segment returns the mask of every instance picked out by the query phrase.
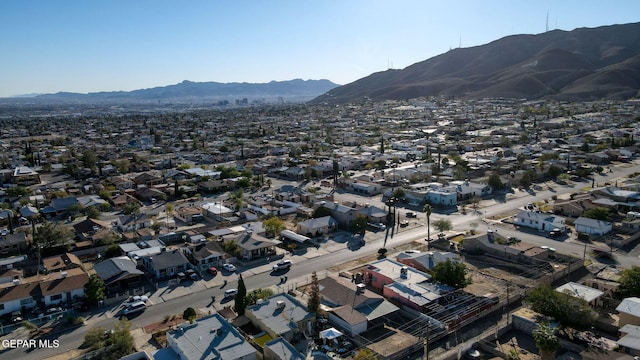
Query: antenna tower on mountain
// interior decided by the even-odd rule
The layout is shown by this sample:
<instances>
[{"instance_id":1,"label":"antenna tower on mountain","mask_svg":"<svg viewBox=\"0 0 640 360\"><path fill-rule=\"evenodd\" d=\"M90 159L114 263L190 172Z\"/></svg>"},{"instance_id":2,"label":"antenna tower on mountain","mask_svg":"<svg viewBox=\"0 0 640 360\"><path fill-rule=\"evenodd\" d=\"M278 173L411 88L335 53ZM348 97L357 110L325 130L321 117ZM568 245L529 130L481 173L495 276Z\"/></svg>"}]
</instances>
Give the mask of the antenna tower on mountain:
<instances>
[{"instance_id":1,"label":"antenna tower on mountain","mask_svg":"<svg viewBox=\"0 0 640 360\"><path fill-rule=\"evenodd\" d=\"M549 13L547 10L546 19L546 28L545 32L548 32L549 30L549 26L548 22L549 18Z\"/></svg>"}]
</instances>

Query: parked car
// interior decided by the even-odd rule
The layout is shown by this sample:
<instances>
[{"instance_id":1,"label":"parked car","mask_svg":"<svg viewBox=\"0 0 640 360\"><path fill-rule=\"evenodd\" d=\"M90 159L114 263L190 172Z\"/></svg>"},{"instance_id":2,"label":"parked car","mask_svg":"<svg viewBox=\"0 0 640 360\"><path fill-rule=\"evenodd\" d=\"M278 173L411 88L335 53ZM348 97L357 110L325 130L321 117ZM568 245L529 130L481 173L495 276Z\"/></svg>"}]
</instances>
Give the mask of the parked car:
<instances>
[{"instance_id":1,"label":"parked car","mask_svg":"<svg viewBox=\"0 0 640 360\"><path fill-rule=\"evenodd\" d=\"M190 269L186 271L186 275L192 280L198 280L198 275L195 271L195 270Z\"/></svg>"},{"instance_id":2,"label":"parked car","mask_svg":"<svg viewBox=\"0 0 640 360\"><path fill-rule=\"evenodd\" d=\"M558 237L562 235L562 231L561 230L556 228L556 229L551 230L549 233L549 237L553 238Z\"/></svg>"},{"instance_id":3,"label":"parked car","mask_svg":"<svg viewBox=\"0 0 640 360\"><path fill-rule=\"evenodd\" d=\"M273 265L273 271L277 271L281 270L288 269L292 266L292 264L291 260L283 260L277 263L278 264Z\"/></svg>"},{"instance_id":4,"label":"parked car","mask_svg":"<svg viewBox=\"0 0 640 360\"><path fill-rule=\"evenodd\" d=\"M22 313L19 311L15 311L11 313L11 322L13 323L17 323L22 321L23 320Z\"/></svg>"},{"instance_id":5,"label":"parked car","mask_svg":"<svg viewBox=\"0 0 640 360\"><path fill-rule=\"evenodd\" d=\"M236 271L236 267L232 264L228 263L224 263L226 264L223 264L223 269L229 272L234 272Z\"/></svg>"},{"instance_id":6,"label":"parked car","mask_svg":"<svg viewBox=\"0 0 640 360\"><path fill-rule=\"evenodd\" d=\"M407 212L406 215L407 218L415 218L417 217L416 213L412 212Z\"/></svg>"},{"instance_id":7,"label":"parked car","mask_svg":"<svg viewBox=\"0 0 640 360\"><path fill-rule=\"evenodd\" d=\"M403 227L405 227L409 225L409 222L406 220L404 220L400 222L400 226Z\"/></svg>"},{"instance_id":8,"label":"parked car","mask_svg":"<svg viewBox=\"0 0 640 360\"><path fill-rule=\"evenodd\" d=\"M235 297L235 296L238 292L238 290L236 289L229 289L224 292L224 297L225 299Z\"/></svg>"},{"instance_id":9,"label":"parked car","mask_svg":"<svg viewBox=\"0 0 640 360\"><path fill-rule=\"evenodd\" d=\"M145 302L139 301L134 303L133 303L126 308L124 309L123 313L124 315L128 315L144 311L147 307Z\"/></svg>"},{"instance_id":10,"label":"parked car","mask_svg":"<svg viewBox=\"0 0 640 360\"><path fill-rule=\"evenodd\" d=\"M207 272L212 275L215 276L216 276L218 272L217 268L213 267L211 267L207 269Z\"/></svg>"}]
</instances>

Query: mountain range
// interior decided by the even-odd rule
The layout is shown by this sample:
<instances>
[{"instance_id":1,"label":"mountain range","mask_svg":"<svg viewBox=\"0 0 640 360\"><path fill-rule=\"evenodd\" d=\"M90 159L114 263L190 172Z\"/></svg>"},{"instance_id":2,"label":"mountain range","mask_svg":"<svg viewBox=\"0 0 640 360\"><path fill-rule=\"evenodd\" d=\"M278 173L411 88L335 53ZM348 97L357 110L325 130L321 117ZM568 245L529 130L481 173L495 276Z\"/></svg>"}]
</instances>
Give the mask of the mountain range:
<instances>
[{"instance_id":1,"label":"mountain range","mask_svg":"<svg viewBox=\"0 0 640 360\"><path fill-rule=\"evenodd\" d=\"M296 79L287 81L272 81L268 83L229 83L184 81L178 84L130 91L96 92L87 94L63 92L51 94L36 95L35 99L45 101L96 102L139 102L160 101L189 102L195 101L204 102L212 102L220 100L227 100L232 101L243 98L254 99L274 99L281 98L287 101L302 102L310 100L323 93L338 86L329 80L307 80Z\"/></svg>"},{"instance_id":2,"label":"mountain range","mask_svg":"<svg viewBox=\"0 0 640 360\"><path fill-rule=\"evenodd\" d=\"M399 100L422 97L437 96L468 98L492 98L499 97L533 99L550 98L561 100L581 100L636 98L640 93L640 23L633 23L592 28L580 28L570 31L554 30L534 35L518 35L508 36L481 46L453 49L445 53L407 67L401 70L391 69L373 74L348 84L333 89L315 99L310 103L341 103L357 101L367 98L374 100Z\"/></svg>"}]
</instances>

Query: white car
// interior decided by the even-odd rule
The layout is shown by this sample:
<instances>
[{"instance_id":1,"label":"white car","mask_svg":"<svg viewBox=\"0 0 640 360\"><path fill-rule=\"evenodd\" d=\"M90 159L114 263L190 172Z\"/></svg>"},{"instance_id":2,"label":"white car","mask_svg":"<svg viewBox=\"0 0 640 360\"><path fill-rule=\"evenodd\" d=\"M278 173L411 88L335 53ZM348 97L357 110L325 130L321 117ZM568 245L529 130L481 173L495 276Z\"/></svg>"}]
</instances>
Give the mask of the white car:
<instances>
[{"instance_id":1,"label":"white car","mask_svg":"<svg viewBox=\"0 0 640 360\"><path fill-rule=\"evenodd\" d=\"M273 265L273 271L278 271L286 269L289 269L292 265L292 264L291 260L283 260L277 263L278 264Z\"/></svg>"},{"instance_id":2,"label":"white car","mask_svg":"<svg viewBox=\"0 0 640 360\"><path fill-rule=\"evenodd\" d=\"M147 296L143 295L137 295L129 298L124 304L124 305L128 307L133 304L138 302L142 302L145 303L149 300Z\"/></svg>"},{"instance_id":3,"label":"white car","mask_svg":"<svg viewBox=\"0 0 640 360\"><path fill-rule=\"evenodd\" d=\"M228 263L223 264L223 269L229 272L234 272L236 271L236 267L232 264Z\"/></svg>"},{"instance_id":4,"label":"white car","mask_svg":"<svg viewBox=\"0 0 640 360\"><path fill-rule=\"evenodd\" d=\"M227 298L235 297L235 296L238 292L238 290L236 289L229 289L224 292L224 296L225 300Z\"/></svg>"}]
</instances>

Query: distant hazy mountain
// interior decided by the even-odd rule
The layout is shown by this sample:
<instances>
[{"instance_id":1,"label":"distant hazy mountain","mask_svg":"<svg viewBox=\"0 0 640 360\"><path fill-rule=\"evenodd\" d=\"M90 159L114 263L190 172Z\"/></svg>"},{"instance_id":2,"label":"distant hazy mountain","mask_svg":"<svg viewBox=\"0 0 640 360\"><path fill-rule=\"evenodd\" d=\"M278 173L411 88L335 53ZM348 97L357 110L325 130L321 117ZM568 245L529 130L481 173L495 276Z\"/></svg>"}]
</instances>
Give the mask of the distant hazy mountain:
<instances>
[{"instance_id":1,"label":"distant hazy mountain","mask_svg":"<svg viewBox=\"0 0 640 360\"><path fill-rule=\"evenodd\" d=\"M62 92L54 94L38 95L37 99L46 100L75 101L84 102L133 102L140 101L144 102L151 101L201 101L226 99L232 102L236 99L246 98L251 99L271 99L282 98L288 101L307 101L337 86L329 80L306 80L296 79L288 81L272 81L268 83L233 83L199 82L184 81L179 84L131 91L99 92L86 94Z\"/></svg>"},{"instance_id":2,"label":"distant hazy mountain","mask_svg":"<svg viewBox=\"0 0 640 360\"><path fill-rule=\"evenodd\" d=\"M503 38L481 46L454 49L401 70L389 70L373 74L346 85L338 87L315 99L313 103L336 103L349 102L367 97L374 100L395 99L405 99L437 95L471 98L501 97L535 99L550 98L573 100L585 100L609 98L626 98L638 96L640 87L640 23L591 28L581 28L570 31L555 30L535 35L516 35Z\"/></svg>"}]
</instances>

